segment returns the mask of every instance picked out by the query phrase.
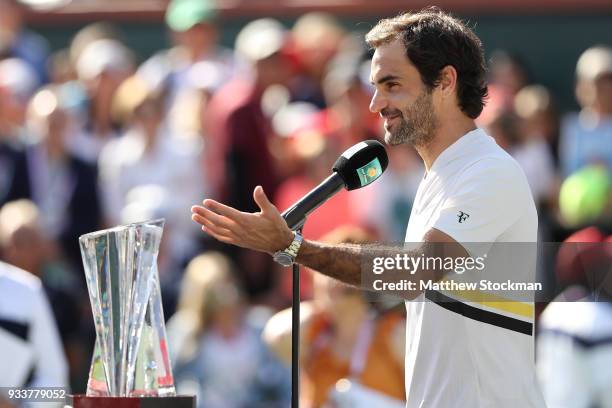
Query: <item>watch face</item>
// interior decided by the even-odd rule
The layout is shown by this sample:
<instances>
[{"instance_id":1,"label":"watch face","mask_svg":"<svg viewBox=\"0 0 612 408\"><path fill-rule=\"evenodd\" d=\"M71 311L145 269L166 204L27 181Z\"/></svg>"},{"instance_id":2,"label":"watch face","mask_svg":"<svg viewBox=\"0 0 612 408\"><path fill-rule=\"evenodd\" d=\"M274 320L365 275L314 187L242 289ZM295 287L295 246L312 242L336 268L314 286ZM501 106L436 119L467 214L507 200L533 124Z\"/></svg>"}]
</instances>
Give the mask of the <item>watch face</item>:
<instances>
[{"instance_id":1,"label":"watch face","mask_svg":"<svg viewBox=\"0 0 612 408\"><path fill-rule=\"evenodd\" d=\"M273 258L275 261L283 266L287 267L292 265L293 261L292 257L288 254L284 252L281 252L274 254L274 258Z\"/></svg>"}]
</instances>

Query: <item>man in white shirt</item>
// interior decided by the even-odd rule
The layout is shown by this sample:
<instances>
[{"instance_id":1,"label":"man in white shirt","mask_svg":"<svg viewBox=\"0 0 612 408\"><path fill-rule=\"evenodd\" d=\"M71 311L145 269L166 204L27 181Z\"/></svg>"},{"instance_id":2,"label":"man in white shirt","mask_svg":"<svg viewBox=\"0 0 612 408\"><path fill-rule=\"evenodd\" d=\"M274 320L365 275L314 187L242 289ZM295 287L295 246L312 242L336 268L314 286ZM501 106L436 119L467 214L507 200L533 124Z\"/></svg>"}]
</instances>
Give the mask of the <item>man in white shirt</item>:
<instances>
[{"instance_id":1,"label":"man in white shirt","mask_svg":"<svg viewBox=\"0 0 612 408\"><path fill-rule=\"evenodd\" d=\"M51 309L43 290L40 280L32 274L0 261L0 361L2 368L0 372L0 387L68 387L68 368L60 338ZM0 392L0 405L5 397Z\"/></svg>"},{"instance_id":2,"label":"man in white shirt","mask_svg":"<svg viewBox=\"0 0 612 408\"><path fill-rule=\"evenodd\" d=\"M417 193L406 235L408 246L404 253L411 257L434 257L443 245L445 253L457 258L477 255L470 243L485 243L489 247L498 242L536 242L537 215L526 179L518 164L473 123L481 112L486 95L485 64L480 40L462 22L434 8L380 21L366 36L367 43L375 49L371 75L375 89L370 108L385 119L385 141L390 145L408 143L414 146L425 163L426 172ZM471 302L460 293L414 290L411 296L416 299L406 304L408 312L406 370L408 408L493 407L497 408L538 407L545 406L536 385L533 364L533 302ZM204 200L203 206L192 206L193 220L201 224L203 230L221 241L270 253L281 252L292 253L300 239L290 231L277 209L267 199L260 186L253 193L261 212L243 213L212 200ZM388 256L392 249L384 246L329 245L303 240L294 261L353 285L363 285L361 266L377 257ZM438 281L445 276L445 271L423 266L404 275L411 282Z\"/></svg>"}]
</instances>

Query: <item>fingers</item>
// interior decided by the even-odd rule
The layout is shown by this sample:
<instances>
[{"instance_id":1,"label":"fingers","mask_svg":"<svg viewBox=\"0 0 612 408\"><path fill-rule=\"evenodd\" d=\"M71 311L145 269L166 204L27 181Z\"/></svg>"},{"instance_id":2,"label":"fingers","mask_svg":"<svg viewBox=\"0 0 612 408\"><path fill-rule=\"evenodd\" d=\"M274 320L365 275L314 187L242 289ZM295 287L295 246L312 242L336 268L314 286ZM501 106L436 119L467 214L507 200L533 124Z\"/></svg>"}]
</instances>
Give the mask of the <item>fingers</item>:
<instances>
[{"instance_id":1,"label":"fingers","mask_svg":"<svg viewBox=\"0 0 612 408\"><path fill-rule=\"evenodd\" d=\"M233 236L233 232L230 230L221 226L217 225L213 222L206 218L196 213L192 214L192 220L200 224L208 230L216 233L222 235L229 236Z\"/></svg>"},{"instance_id":2,"label":"fingers","mask_svg":"<svg viewBox=\"0 0 612 408\"><path fill-rule=\"evenodd\" d=\"M263 213L268 212L275 209L274 205L270 202L261 186L257 186L254 190L253 195L254 200Z\"/></svg>"},{"instance_id":3,"label":"fingers","mask_svg":"<svg viewBox=\"0 0 612 408\"><path fill-rule=\"evenodd\" d=\"M203 201L204 207L208 208L216 213L227 217L233 220L238 220L245 214L233 208L223 204L211 199L207 199Z\"/></svg>"},{"instance_id":4,"label":"fingers","mask_svg":"<svg viewBox=\"0 0 612 408\"><path fill-rule=\"evenodd\" d=\"M233 230L236 226L236 222L224 216L218 214L206 208L199 206L193 206L192 211L194 214L192 217L193 220L202 224L199 220L200 218L205 219L211 222L215 225L229 230ZM194 218L196 214L199 218L198 219Z\"/></svg>"},{"instance_id":5,"label":"fingers","mask_svg":"<svg viewBox=\"0 0 612 408\"><path fill-rule=\"evenodd\" d=\"M202 225L201 229L216 239L222 242L230 244L237 244L233 232L225 228L217 226L213 223L207 219L196 213L192 214L192 219Z\"/></svg>"},{"instance_id":6,"label":"fingers","mask_svg":"<svg viewBox=\"0 0 612 408\"><path fill-rule=\"evenodd\" d=\"M192 220L202 225L201 229L219 241L230 244L238 245L234 230L236 226L236 220L244 215L239 211L210 199L206 199L203 203L207 208L200 206L192 206Z\"/></svg>"}]
</instances>

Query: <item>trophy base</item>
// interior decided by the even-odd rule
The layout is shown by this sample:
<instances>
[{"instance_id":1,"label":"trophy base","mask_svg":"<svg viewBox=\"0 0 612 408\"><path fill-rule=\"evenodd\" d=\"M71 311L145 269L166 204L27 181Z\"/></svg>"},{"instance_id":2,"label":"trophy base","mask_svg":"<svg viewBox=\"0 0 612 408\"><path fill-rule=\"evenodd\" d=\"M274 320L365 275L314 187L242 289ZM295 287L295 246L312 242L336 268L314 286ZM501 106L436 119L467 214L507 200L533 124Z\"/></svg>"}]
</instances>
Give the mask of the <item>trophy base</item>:
<instances>
[{"instance_id":1,"label":"trophy base","mask_svg":"<svg viewBox=\"0 0 612 408\"><path fill-rule=\"evenodd\" d=\"M195 396L152 397L91 397L84 395L68 395L66 403L64 408L195 408L196 404L196 400Z\"/></svg>"}]
</instances>

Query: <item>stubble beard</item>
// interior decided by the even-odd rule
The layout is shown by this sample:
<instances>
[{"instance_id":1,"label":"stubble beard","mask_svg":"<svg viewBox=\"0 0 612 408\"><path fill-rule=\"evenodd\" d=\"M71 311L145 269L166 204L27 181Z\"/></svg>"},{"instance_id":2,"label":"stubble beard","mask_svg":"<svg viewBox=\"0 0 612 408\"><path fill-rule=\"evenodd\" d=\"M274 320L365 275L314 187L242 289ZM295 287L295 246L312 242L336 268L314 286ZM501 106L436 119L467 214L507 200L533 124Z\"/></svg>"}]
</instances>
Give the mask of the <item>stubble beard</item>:
<instances>
[{"instance_id":1,"label":"stubble beard","mask_svg":"<svg viewBox=\"0 0 612 408\"><path fill-rule=\"evenodd\" d=\"M399 121L393 128L386 130L385 137L385 141L388 145L393 146L407 143L415 147L425 146L433 139L435 130L437 125L437 120L434 111L432 93L425 89L413 103L413 104L404 111L399 119Z\"/></svg>"}]
</instances>

